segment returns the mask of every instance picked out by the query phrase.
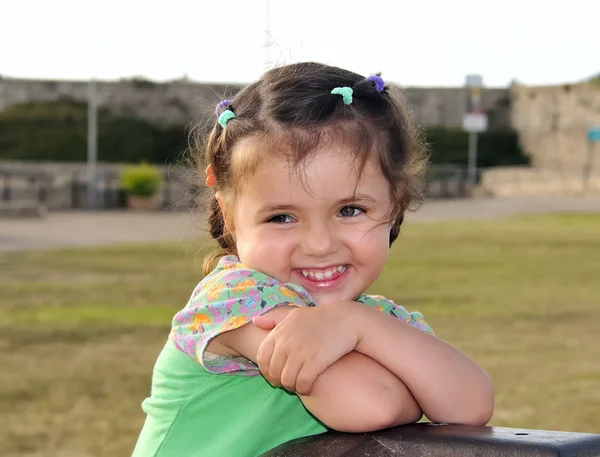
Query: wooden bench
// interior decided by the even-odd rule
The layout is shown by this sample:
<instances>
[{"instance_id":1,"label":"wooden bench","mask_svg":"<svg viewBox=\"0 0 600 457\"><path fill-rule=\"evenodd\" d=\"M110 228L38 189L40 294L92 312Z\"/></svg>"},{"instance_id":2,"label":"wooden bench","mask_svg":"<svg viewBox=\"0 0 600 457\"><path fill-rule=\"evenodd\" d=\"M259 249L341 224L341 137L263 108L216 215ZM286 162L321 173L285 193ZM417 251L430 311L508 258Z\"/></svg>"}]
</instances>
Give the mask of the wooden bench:
<instances>
[{"instance_id":1,"label":"wooden bench","mask_svg":"<svg viewBox=\"0 0 600 457\"><path fill-rule=\"evenodd\" d=\"M596 434L492 427L480 427L425 423L418 423L366 434L348 434L333 432L295 440L284 444L262 455L261 457L387 457L397 456L418 457L562 457L600 457L600 435Z\"/></svg>"}]
</instances>

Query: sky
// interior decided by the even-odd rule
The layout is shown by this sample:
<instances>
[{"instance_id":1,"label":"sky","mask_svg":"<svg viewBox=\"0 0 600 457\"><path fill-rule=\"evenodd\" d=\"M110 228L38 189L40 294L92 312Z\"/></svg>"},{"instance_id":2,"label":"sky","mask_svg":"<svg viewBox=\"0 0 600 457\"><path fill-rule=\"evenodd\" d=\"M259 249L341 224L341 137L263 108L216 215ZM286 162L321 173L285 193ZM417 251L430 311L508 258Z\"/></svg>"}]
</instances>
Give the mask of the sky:
<instances>
[{"instance_id":1,"label":"sky","mask_svg":"<svg viewBox=\"0 0 600 457\"><path fill-rule=\"evenodd\" d=\"M266 68L287 63L312 60L340 66L366 75L381 71L384 79L406 86L463 86L466 74L481 74L487 87L503 87L515 80L527 85L544 85L579 81L600 72L599 0L477 0L389 0L269 0L101 0L0 0L0 75L7 77L80 80L92 77L110 80L138 76L157 81L173 80L186 76L192 80L208 82L247 82L257 79ZM267 4L269 12L270 46L266 46Z\"/></svg>"}]
</instances>

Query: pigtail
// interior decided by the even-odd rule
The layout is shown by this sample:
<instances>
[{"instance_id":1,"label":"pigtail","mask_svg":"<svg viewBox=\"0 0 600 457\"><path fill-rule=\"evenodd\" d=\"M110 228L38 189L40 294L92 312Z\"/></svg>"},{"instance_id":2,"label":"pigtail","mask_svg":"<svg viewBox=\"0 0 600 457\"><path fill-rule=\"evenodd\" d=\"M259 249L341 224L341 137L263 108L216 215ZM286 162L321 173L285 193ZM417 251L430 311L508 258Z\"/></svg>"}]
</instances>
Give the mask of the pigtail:
<instances>
[{"instance_id":1,"label":"pigtail","mask_svg":"<svg viewBox=\"0 0 600 457\"><path fill-rule=\"evenodd\" d=\"M389 119L390 99L386 85L382 78L377 74L358 81L353 85L354 102L359 108L377 123L388 128L388 124L382 120Z\"/></svg>"},{"instance_id":2,"label":"pigtail","mask_svg":"<svg viewBox=\"0 0 600 457\"><path fill-rule=\"evenodd\" d=\"M212 271L214 262L221 257L226 255L235 254L235 241L233 236L227 229L225 220L221 209L216 197L213 196L209 206L208 223L209 231L213 239L217 240L221 249L211 254L205 258L203 265L204 274L207 275Z\"/></svg>"},{"instance_id":3,"label":"pigtail","mask_svg":"<svg viewBox=\"0 0 600 457\"><path fill-rule=\"evenodd\" d=\"M225 231L225 223L222 211L216 198L213 195L209 208L209 215L208 217L209 231L212 237L219 242L220 246L224 249L227 249L223 239Z\"/></svg>"}]
</instances>

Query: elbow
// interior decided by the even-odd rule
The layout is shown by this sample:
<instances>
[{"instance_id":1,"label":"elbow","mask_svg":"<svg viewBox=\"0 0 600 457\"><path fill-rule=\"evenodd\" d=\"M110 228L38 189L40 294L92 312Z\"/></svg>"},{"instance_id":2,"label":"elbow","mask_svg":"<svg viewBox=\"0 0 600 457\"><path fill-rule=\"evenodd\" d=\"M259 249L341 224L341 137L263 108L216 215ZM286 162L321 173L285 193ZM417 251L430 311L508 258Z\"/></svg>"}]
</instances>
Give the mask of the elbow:
<instances>
[{"instance_id":1,"label":"elbow","mask_svg":"<svg viewBox=\"0 0 600 457\"><path fill-rule=\"evenodd\" d=\"M350 408L343 411L339 409L335 410L331 410L311 411L315 416L329 428L336 431L344 433L365 433L379 430L387 426L387 417L381 412L369 407L368 409Z\"/></svg>"},{"instance_id":2,"label":"elbow","mask_svg":"<svg viewBox=\"0 0 600 457\"><path fill-rule=\"evenodd\" d=\"M434 410L426 409L425 414L431 421L439 423L447 423L460 425L479 426L484 426L488 424L492 418L494 411L494 388L490 378L488 377L485 382L476 387L469 388L461 395L456 396L443 406L438 404L440 407Z\"/></svg>"},{"instance_id":3,"label":"elbow","mask_svg":"<svg viewBox=\"0 0 600 457\"><path fill-rule=\"evenodd\" d=\"M459 424L475 426L483 426L487 425L493 416L495 399L494 386L491 377L483 370L484 376L478 388L472 390L469 399L466 403L469 406L463 410L460 419Z\"/></svg>"},{"instance_id":4,"label":"elbow","mask_svg":"<svg viewBox=\"0 0 600 457\"><path fill-rule=\"evenodd\" d=\"M462 416L457 422L462 425L481 426L486 426L492 418L494 407L492 403L488 405L483 405L478 408L474 408L470 411L465 411Z\"/></svg>"},{"instance_id":5,"label":"elbow","mask_svg":"<svg viewBox=\"0 0 600 457\"><path fill-rule=\"evenodd\" d=\"M408 399L398 396L395 401L388 401L383 404L381 404L378 410L373 416L373 424L377 426L376 430L379 430L412 423L419 421L422 418L423 414L418 404L412 398Z\"/></svg>"},{"instance_id":6,"label":"elbow","mask_svg":"<svg viewBox=\"0 0 600 457\"><path fill-rule=\"evenodd\" d=\"M364 403L360 409L355 409L349 414L331 416L323 421L327 426L337 431L345 433L367 433L416 422L423 416L422 412L416 403L404 402L384 402L371 401L369 404Z\"/></svg>"},{"instance_id":7,"label":"elbow","mask_svg":"<svg viewBox=\"0 0 600 457\"><path fill-rule=\"evenodd\" d=\"M479 407L474 415L471 419L471 425L484 426L488 424L493 417L495 400L493 385L490 383L489 390L482 401Z\"/></svg>"},{"instance_id":8,"label":"elbow","mask_svg":"<svg viewBox=\"0 0 600 457\"><path fill-rule=\"evenodd\" d=\"M386 410L382 410L377 414L373 416L370 424L371 431L381 430L417 422L423 417L423 413L418 407L415 409L402 408L398 409L390 409L389 406Z\"/></svg>"},{"instance_id":9,"label":"elbow","mask_svg":"<svg viewBox=\"0 0 600 457\"><path fill-rule=\"evenodd\" d=\"M471 401L467 402L468 407L464 408L455 422L463 425L480 426L486 426L492 418L494 411L494 402L495 404L494 387L490 379L486 388L482 389L479 395L471 397Z\"/></svg>"},{"instance_id":10,"label":"elbow","mask_svg":"<svg viewBox=\"0 0 600 457\"><path fill-rule=\"evenodd\" d=\"M470 419L469 425L482 426L487 425L493 416L495 401L494 385L490 377L486 375L487 383L481 394L481 397L477 403L477 407L474 408L473 416Z\"/></svg>"},{"instance_id":11,"label":"elbow","mask_svg":"<svg viewBox=\"0 0 600 457\"><path fill-rule=\"evenodd\" d=\"M491 403L479 404L470 404L459 407L455 407L453 411L441 412L426 412L426 416L433 422L440 423L474 426L486 426L492 418L494 407L492 401Z\"/></svg>"},{"instance_id":12,"label":"elbow","mask_svg":"<svg viewBox=\"0 0 600 457\"><path fill-rule=\"evenodd\" d=\"M479 426L486 426L492 418L494 409L493 404L487 405L478 409L473 410L471 413L467 413L463 419L459 422L464 425Z\"/></svg>"}]
</instances>

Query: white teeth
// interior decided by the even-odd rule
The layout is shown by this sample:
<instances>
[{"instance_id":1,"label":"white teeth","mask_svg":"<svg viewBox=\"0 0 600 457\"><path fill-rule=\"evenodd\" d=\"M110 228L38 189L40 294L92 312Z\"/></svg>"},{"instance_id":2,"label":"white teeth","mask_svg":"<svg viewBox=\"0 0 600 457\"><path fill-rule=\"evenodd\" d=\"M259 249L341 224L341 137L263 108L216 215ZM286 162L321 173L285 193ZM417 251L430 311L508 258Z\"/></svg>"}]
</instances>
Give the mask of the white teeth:
<instances>
[{"instance_id":1,"label":"white teeth","mask_svg":"<svg viewBox=\"0 0 600 457\"><path fill-rule=\"evenodd\" d=\"M339 266L330 270L324 271L320 271L316 272L301 270L302 275L305 277L310 277L319 280L328 279L332 278L335 274L339 273L340 274L345 272L347 268L346 266Z\"/></svg>"}]
</instances>

